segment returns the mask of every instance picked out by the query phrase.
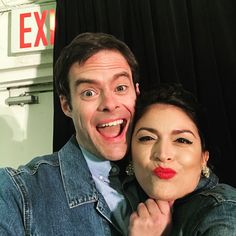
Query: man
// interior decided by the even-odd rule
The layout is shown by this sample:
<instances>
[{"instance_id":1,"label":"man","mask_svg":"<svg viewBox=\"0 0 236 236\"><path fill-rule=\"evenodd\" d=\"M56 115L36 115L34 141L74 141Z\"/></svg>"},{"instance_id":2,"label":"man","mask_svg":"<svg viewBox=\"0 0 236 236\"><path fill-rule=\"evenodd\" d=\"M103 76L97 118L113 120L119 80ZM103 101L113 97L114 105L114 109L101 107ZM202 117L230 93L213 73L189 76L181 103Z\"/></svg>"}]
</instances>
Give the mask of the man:
<instances>
[{"instance_id":1,"label":"man","mask_svg":"<svg viewBox=\"0 0 236 236\"><path fill-rule=\"evenodd\" d=\"M134 198L129 202L123 191L121 182L119 178L119 167L114 162L123 159L127 152L130 137L130 129L134 112L135 100L139 93L138 82L138 66L134 56L127 46L113 36L101 33L85 33L76 37L62 52L55 66L55 81L63 112L72 119L75 127L76 133L58 153L33 159L30 163L16 170L9 168L0 169L0 235L92 235L127 235L129 217L136 204Z\"/></svg>"}]
</instances>

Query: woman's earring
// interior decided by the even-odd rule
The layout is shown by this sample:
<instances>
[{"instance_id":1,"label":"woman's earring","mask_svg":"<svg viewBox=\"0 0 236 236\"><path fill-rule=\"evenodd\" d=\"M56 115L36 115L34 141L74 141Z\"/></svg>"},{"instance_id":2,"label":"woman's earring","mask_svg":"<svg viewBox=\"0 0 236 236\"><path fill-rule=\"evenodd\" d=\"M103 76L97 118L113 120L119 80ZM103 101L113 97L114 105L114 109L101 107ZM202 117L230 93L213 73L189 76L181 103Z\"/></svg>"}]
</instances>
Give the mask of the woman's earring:
<instances>
[{"instance_id":1,"label":"woman's earring","mask_svg":"<svg viewBox=\"0 0 236 236\"><path fill-rule=\"evenodd\" d=\"M134 176L134 170L132 162L130 162L126 168L126 174L129 176Z\"/></svg>"},{"instance_id":2,"label":"woman's earring","mask_svg":"<svg viewBox=\"0 0 236 236\"><path fill-rule=\"evenodd\" d=\"M210 170L209 167L205 166L203 166L202 169L202 175L207 178L209 178L210 174Z\"/></svg>"}]
</instances>

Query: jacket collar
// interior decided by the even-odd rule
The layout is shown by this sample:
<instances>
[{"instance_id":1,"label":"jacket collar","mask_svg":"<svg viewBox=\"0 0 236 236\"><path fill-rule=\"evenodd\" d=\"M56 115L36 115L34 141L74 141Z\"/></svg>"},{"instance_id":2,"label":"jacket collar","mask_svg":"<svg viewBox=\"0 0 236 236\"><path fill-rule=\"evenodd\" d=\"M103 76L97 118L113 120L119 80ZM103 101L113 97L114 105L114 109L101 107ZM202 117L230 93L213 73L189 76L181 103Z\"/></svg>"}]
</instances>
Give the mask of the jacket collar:
<instances>
[{"instance_id":1,"label":"jacket collar","mask_svg":"<svg viewBox=\"0 0 236 236\"><path fill-rule=\"evenodd\" d=\"M203 177L205 176L202 176L195 190L196 192L201 191L206 189L210 189L216 186L217 185L219 180L217 176L210 170L210 174L209 178Z\"/></svg>"},{"instance_id":2,"label":"jacket collar","mask_svg":"<svg viewBox=\"0 0 236 236\"><path fill-rule=\"evenodd\" d=\"M213 188L217 185L219 180L217 176L210 170L210 174L209 178L207 178L203 176L201 177L199 182L197 186L193 192L189 194L182 198L178 199L175 201L175 205L179 203L181 203L187 201L191 198L197 194L201 194L203 191L208 190Z\"/></svg>"},{"instance_id":3,"label":"jacket collar","mask_svg":"<svg viewBox=\"0 0 236 236\"><path fill-rule=\"evenodd\" d=\"M87 202L94 202L98 200L98 193L96 189L95 184L93 180L90 172L81 150L76 140L75 136L72 136L71 138L59 152L58 154L59 158L59 162L61 173L63 184L68 202L69 206L72 208Z\"/></svg>"}]
</instances>

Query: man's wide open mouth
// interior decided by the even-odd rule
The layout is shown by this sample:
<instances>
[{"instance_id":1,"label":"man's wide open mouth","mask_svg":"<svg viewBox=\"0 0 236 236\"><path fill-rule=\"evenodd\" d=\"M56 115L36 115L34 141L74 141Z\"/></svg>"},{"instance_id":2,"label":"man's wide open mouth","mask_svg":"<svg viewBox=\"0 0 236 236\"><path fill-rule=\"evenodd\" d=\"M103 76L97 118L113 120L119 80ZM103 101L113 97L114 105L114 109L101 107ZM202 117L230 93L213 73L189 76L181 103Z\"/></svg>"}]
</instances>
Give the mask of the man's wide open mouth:
<instances>
[{"instance_id":1,"label":"man's wide open mouth","mask_svg":"<svg viewBox=\"0 0 236 236\"><path fill-rule=\"evenodd\" d=\"M127 120L123 119L119 119L117 120L97 125L97 130L103 137L108 138L113 138L117 137L122 134L123 130L127 123Z\"/></svg>"}]
</instances>

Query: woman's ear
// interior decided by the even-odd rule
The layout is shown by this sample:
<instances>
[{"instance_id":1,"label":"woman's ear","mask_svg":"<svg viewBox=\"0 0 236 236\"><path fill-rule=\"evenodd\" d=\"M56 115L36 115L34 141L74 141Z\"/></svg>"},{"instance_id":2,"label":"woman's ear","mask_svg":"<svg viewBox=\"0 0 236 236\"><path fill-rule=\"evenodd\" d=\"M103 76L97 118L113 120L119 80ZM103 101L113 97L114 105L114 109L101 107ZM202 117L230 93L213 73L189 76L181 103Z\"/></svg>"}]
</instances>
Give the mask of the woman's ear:
<instances>
[{"instance_id":1,"label":"woman's ear","mask_svg":"<svg viewBox=\"0 0 236 236\"><path fill-rule=\"evenodd\" d=\"M206 166L209 159L209 151L204 151L202 155L203 155L202 158L202 165Z\"/></svg>"},{"instance_id":2,"label":"woman's ear","mask_svg":"<svg viewBox=\"0 0 236 236\"><path fill-rule=\"evenodd\" d=\"M71 113L71 109L68 101L66 97L67 96L61 95L59 96L60 100L61 108L65 115L71 118L72 117Z\"/></svg>"}]
</instances>

